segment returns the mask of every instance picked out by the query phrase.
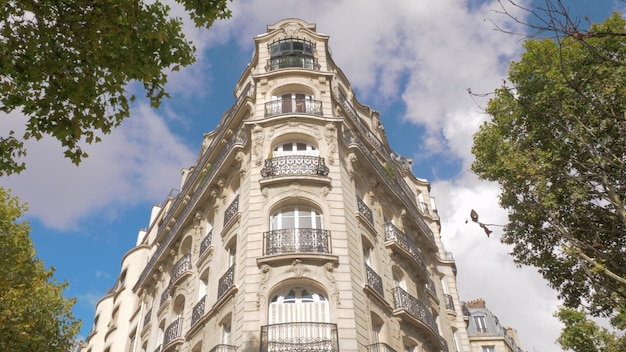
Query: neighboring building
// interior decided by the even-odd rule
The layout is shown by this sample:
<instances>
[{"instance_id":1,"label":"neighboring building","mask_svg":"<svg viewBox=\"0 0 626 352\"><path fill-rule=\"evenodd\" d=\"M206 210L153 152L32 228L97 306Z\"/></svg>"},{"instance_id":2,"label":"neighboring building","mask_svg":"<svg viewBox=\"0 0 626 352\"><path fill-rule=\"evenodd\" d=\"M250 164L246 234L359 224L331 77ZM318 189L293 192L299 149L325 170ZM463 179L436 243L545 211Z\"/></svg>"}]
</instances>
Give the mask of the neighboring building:
<instances>
[{"instance_id":1,"label":"neighboring building","mask_svg":"<svg viewBox=\"0 0 626 352\"><path fill-rule=\"evenodd\" d=\"M469 302L463 302L463 311L468 320L468 331L471 348L471 352L522 352L519 343L516 330L510 327L503 327L496 316L487 308L484 300L480 298Z\"/></svg>"},{"instance_id":2,"label":"neighboring building","mask_svg":"<svg viewBox=\"0 0 626 352\"><path fill-rule=\"evenodd\" d=\"M267 27L267 33L255 37L256 51L235 88L236 102L224 114L216 129L205 136L196 165L183 172L181 190L153 209L148 228L139 232L137 245L124 256L120 276L114 288L97 303L93 330L81 348L82 352L255 351L396 351L409 352L468 351L470 344L457 290L455 261L441 244L440 223L428 182L411 174L411 161L391 151L377 112L357 101L346 77L333 61L328 50L328 37L315 32L315 25L296 19L287 19Z\"/></svg>"}]
</instances>

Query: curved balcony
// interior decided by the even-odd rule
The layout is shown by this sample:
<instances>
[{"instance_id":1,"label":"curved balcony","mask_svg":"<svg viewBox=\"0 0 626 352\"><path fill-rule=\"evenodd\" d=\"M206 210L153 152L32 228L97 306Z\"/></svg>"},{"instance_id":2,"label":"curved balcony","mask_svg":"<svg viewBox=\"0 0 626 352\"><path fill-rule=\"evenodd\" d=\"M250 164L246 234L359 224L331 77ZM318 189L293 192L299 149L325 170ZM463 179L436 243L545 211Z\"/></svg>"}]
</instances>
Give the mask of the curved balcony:
<instances>
[{"instance_id":1,"label":"curved balcony","mask_svg":"<svg viewBox=\"0 0 626 352\"><path fill-rule=\"evenodd\" d=\"M163 351L169 350L170 347L182 343L182 335L181 337L182 331L183 319L179 318L174 321L166 328L163 342L162 347L163 345Z\"/></svg>"},{"instance_id":2,"label":"curved balcony","mask_svg":"<svg viewBox=\"0 0 626 352\"><path fill-rule=\"evenodd\" d=\"M276 351L301 352L317 351L334 352L339 352L338 342L337 325L329 323L303 322L290 323L266 325L261 327L261 352L272 352Z\"/></svg>"},{"instance_id":3,"label":"curved balcony","mask_svg":"<svg viewBox=\"0 0 626 352\"><path fill-rule=\"evenodd\" d=\"M261 175L265 178L279 176L327 176L330 170L325 164L325 160L323 157L302 155L290 155L288 156L283 156L270 158L265 160L265 166L261 169Z\"/></svg>"},{"instance_id":4,"label":"curved balcony","mask_svg":"<svg viewBox=\"0 0 626 352\"><path fill-rule=\"evenodd\" d=\"M299 68L320 70L321 67L317 59L312 57L309 55L304 55L300 55L280 56L268 59L265 68L267 72L285 68Z\"/></svg>"},{"instance_id":5,"label":"curved balcony","mask_svg":"<svg viewBox=\"0 0 626 352\"><path fill-rule=\"evenodd\" d=\"M173 268L169 285L170 289L175 285L177 280L181 278L183 275L191 270L191 254L187 253L177 261Z\"/></svg>"},{"instance_id":6,"label":"curved balcony","mask_svg":"<svg viewBox=\"0 0 626 352\"><path fill-rule=\"evenodd\" d=\"M430 337L431 342L436 343L442 350L445 347L444 340L439 336L436 322L426 305L411 295L400 287L394 287L394 303L395 307L394 314L403 316L408 318L409 321L414 321L417 326L429 332L428 336Z\"/></svg>"},{"instance_id":7,"label":"curved balcony","mask_svg":"<svg viewBox=\"0 0 626 352\"><path fill-rule=\"evenodd\" d=\"M287 99L281 99L272 101L265 103L265 118L287 114L305 114L310 115L323 116L322 103L321 101L302 98L291 98Z\"/></svg>"},{"instance_id":8,"label":"curved balcony","mask_svg":"<svg viewBox=\"0 0 626 352\"><path fill-rule=\"evenodd\" d=\"M427 277L428 273L426 265L415 242L408 236L401 231L394 225L390 222L385 224L385 237L386 245L390 246L394 246L398 248L417 264L421 269L423 274Z\"/></svg>"},{"instance_id":9,"label":"curved balcony","mask_svg":"<svg viewBox=\"0 0 626 352\"><path fill-rule=\"evenodd\" d=\"M269 231L263 233L264 243L264 255L290 254L297 253L316 253L331 254L330 230L303 228L292 228L290 229L282 229Z\"/></svg>"}]
</instances>

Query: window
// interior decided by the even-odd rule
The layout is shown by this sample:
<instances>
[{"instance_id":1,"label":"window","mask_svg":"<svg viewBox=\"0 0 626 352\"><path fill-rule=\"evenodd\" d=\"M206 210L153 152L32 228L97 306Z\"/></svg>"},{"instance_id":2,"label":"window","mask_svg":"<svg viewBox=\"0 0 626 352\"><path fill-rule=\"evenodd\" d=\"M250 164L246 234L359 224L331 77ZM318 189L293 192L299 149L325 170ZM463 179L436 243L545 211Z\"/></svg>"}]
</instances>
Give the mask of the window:
<instances>
[{"instance_id":1,"label":"window","mask_svg":"<svg viewBox=\"0 0 626 352\"><path fill-rule=\"evenodd\" d=\"M231 327L230 322L225 323L221 324L221 343L225 345L230 345L231 343Z\"/></svg>"},{"instance_id":2,"label":"window","mask_svg":"<svg viewBox=\"0 0 626 352\"><path fill-rule=\"evenodd\" d=\"M292 155L300 155L319 156L319 152L315 146L306 143L298 142L287 142L274 147L273 152L273 156L276 157Z\"/></svg>"},{"instance_id":3,"label":"window","mask_svg":"<svg viewBox=\"0 0 626 352\"><path fill-rule=\"evenodd\" d=\"M310 69L314 67L314 43L308 40L293 38L285 38L272 43L268 46L271 58L269 68L271 70L290 67L300 67Z\"/></svg>"},{"instance_id":4,"label":"window","mask_svg":"<svg viewBox=\"0 0 626 352\"><path fill-rule=\"evenodd\" d=\"M322 229L322 215L312 208L303 206L296 206L294 207L284 208L275 213L271 218L270 221L271 230L290 229L299 228L318 229Z\"/></svg>"},{"instance_id":5,"label":"window","mask_svg":"<svg viewBox=\"0 0 626 352\"><path fill-rule=\"evenodd\" d=\"M204 272L200 278L199 282L198 293L198 301L199 301L204 297L205 297L207 293L208 281L208 277L209 273L208 270Z\"/></svg>"},{"instance_id":6,"label":"window","mask_svg":"<svg viewBox=\"0 0 626 352\"><path fill-rule=\"evenodd\" d=\"M482 346L482 352L495 352L495 346Z\"/></svg>"},{"instance_id":7,"label":"window","mask_svg":"<svg viewBox=\"0 0 626 352\"><path fill-rule=\"evenodd\" d=\"M119 281L120 288L124 288L125 286L126 275L127 271L125 269L120 276Z\"/></svg>"},{"instance_id":8,"label":"window","mask_svg":"<svg viewBox=\"0 0 626 352\"><path fill-rule=\"evenodd\" d=\"M295 287L273 297L269 307L269 324L275 324L295 322L329 322L328 300L321 294L312 289L300 287Z\"/></svg>"},{"instance_id":9,"label":"window","mask_svg":"<svg viewBox=\"0 0 626 352\"><path fill-rule=\"evenodd\" d=\"M487 332L487 328L485 316L475 316L474 319L476 327L477 332L482 333L483 333Z\"/></svg>"}]
</instances>

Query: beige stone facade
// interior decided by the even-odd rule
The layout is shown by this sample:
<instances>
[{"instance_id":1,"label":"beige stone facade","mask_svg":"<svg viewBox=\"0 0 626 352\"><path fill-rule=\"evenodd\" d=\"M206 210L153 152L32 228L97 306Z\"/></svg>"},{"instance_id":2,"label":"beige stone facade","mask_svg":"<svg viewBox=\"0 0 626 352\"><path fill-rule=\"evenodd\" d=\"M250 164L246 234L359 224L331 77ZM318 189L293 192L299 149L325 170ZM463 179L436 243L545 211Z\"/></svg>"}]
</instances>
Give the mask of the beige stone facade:
<instances>
[{"instance_id":1,"label":"beige stone facade","mask_svg":"<svg viewBox=\"0 0 626 352\"><path fill-rule=\"evenodd\" d=\"M154 209L148 230L140 231L137 246L125 255L117 285L97 306L94 328L81 350L85 352L248 351L469 351L469 340L456 285L456 269L453 257L442 248L439 220L428 182L411 174L411 161L391 151L377 112L357 102L347 79L330 57L327 36L316 33L315 25L296 19L286 19L267 27L267 33L255 37L256 48L253 58L235 87L236 102L223 116L217 128L206 135L195 167L184 171L180 193L169 196L163 205Z\"/></svg>"}]
</instances>

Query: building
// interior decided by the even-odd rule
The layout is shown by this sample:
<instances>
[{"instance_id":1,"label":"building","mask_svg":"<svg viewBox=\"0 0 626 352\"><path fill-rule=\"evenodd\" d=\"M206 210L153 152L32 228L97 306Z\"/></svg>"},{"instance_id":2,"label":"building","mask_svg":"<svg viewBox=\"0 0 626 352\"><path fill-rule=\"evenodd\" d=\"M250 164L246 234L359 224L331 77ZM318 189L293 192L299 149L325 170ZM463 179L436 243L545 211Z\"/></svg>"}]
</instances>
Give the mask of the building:
<instances>
[{"instance_id":1,"label":"building","mask_svg":"<svg viewBox=\"0 0 626 352\"><path fill-rule=\"evenodd\" d=\"M316 33L316 26L297 19L286 19L267 27L268 32L255 37L255 54L235 87L236 102L224 113L216 130L206 134L195 166L183 171L180 192L170 194L162 205L153 208L148 228L139 232L137 243L122 259L121 273L114 288L97 303L93 330L81 348L82 352L256 351L412 351L429 352L469 350L469 339L457 289L455 261L441 243L439 218L428 182L411 174L411 161L391 151L377 112L355 100L349 81L329 56L328 36Z\"/></svg>"},{"instance_id":2,"label":"building","mask_svg":"<svg viewBox=\"0 0 626 352\"><path fill-rule=\"evenodd\" d=\"M480 298L472 301L463 303L463 311L468 320L468 330L471 349L471 352L522 352L518 339L516 330L508 326L503 328L496 316L487 308L484 300Z\"/></svg>"}]
</instances>

